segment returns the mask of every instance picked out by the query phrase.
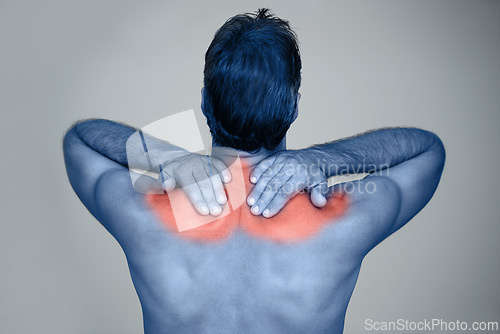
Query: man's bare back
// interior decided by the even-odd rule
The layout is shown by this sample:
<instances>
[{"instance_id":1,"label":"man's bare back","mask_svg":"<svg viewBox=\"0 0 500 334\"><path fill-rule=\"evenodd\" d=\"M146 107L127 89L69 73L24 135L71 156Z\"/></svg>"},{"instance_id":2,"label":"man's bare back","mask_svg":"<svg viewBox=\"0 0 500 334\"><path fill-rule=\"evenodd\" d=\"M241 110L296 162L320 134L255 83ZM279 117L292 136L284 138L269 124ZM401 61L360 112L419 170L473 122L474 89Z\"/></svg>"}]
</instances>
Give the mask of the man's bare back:
<instances>
[{"instance_id":1,"label":"man's bare back","mask_svg":"<svg viewBox=\"0 0 500 334\"><path fill-rule=\"evenodd\" d=\"M376 225L370 230L370 216L362 213L374 206L385 206L393 200L394 194L382 176L358 182L358 186L344 189L349 205L342 209L342 215L337 211L312 235L308 235L300 240L278 241L252 235L243 229L243 218L263 220L256 223L273 225L273 220L253 216L246 204L226 217L223 225L232 224L237 227L226 237L216 240L203 240L186 237L170 229L147 200L148 196L135 191L126 172L117 170L100 181L97 189L100 194L99 205L109 218L100 217L106 227L106 219L130 221L134 230L115 234L127 257L132 278L143 308L145 333L183 332L190 333L231 333L243 331L247 333L267 333L342 332L346 309L356 281L363 257L373 244L381 237ZM377 194L358 190L368 183L377 186ZM398 212L385 210L383 219L392 220ZM300 198L293 198L286 207L293 208ZM323 211L308 203L312 210ZM317 219L324 219L325 215L318 215ZM293 227L298 222L290 220ZM115 203L127 203L118 207ZM282 228L287 228L280 222Z\"/></svg>"},{"instance_id":2,"label":"man's bare back","mask_svg":"<svg viewBox=\"0 0 500 334\"><path fill-rule=\"evenodd\" d=\"M264 203L262 195L253 205L241 204L241 208L222 218L220 226L237 226L222 238L212 238L212 242L183 237L152 208L147 195L136 191L131 181L123 146L135 129L109 121L91 120L76 125L66 134L64 142L65 160L70 182L83 203L120 244L127 256L131 275L142 305L146 333L175 332L307 332L325 330L336 333L342 332L346 309L364 256L385 238L399 229L424 207L435 191L444 165L444 149L438 137L424 130L403 128L383 129L321 146L319 154L332 159L331 166L341 167L345 156L337 153L345 150L364 152L362 159L384 168L370 172L364 179L333 187L328 194L328 202L335 201L335 194L346 196L347 206L341 213L335 211L330 222L321 222L315 232L293 241L273 238L265 233L255 233L255 228L280 221L280 230L286 235L296 234L292 227L315 222L291 215L284 225L279 213L273 218L265 218L255 213L254 206ZM274 152L275 161L282 161L281 171L272 178L279 183L286 179L304 185L297 173L287 178L287 169L305 164L310 157L317 157L319 148L299 150L302 159L293 151ZM266 177L264 172L245 193L255 197L255 190ZM301 198L289 198L283 212L294 208ZM263 195L277 191L270 205L281 195L281 189L269 189ZM189 173L198 164L191 163L178 170ZM250 180L267 159L259 158ZM329 207L315 208L311 202L308 208L327 213ZM346 168L359 165L352 155ZM385 151L386 142L391 142L391 151ZM228 192L227 206L231 203L232 192ZM199 161L207 161L206 157L200 156ZM231 189L231 181L225 187ZM182 193L185 189L173 190Z\"/></svg>"}]
</instances>

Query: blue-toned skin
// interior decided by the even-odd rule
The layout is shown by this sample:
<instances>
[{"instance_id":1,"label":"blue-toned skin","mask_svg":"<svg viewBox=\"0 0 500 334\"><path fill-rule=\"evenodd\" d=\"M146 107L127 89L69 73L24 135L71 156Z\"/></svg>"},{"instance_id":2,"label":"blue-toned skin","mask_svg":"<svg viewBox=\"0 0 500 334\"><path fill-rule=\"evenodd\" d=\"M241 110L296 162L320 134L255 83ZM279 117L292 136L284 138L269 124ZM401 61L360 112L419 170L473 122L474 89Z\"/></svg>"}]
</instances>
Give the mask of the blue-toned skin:
<instances>
[{"instance_id":1,"label":"blue-toned skin","mask_svg":"<svg viewBox=\"0 0 500 334\"><path fill-rule=\"evenodd\" d=\"M146 333L342 333L345 314L364 256L381 241L403 226L425 206L432 196L439 182L445 159L444 147L436 134L418 129L384 129L307 149L301 155L305 158L340 167L334 172L359 171L360 165L369 166L370 175L363 179L344 184L344 191L348 192L350 205L346 214L312 238L294 244L281 244L254 238L239 231L223 242L212 244L191 242L168 232L144 203L142 194L135 191L130 181L125 149L125 142L135 130L127 126L104 120L91 120L79 123L68 131L64 139L64 153L68 176L75 192L94 217L116 238L126 254L132 278L143 309L144 328ZM286 150L247 157L255 167L272 153L288 158ZM331 176L331 169L323 171Z\"/></svg>"}]
</instances>

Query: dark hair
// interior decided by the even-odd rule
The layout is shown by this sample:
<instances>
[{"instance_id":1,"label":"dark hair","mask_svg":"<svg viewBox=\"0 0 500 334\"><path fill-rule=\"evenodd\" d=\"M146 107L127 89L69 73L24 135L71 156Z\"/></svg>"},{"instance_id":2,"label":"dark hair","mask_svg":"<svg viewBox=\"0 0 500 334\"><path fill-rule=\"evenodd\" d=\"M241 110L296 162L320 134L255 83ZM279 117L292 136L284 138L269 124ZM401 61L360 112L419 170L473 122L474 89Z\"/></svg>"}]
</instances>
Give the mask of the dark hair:
<instances>
[{"instance_id":1,"label":"dark hair","mask_svg":"<svg viewBox=\"0 0 500 334\"><path fill-rule=\"evenodd\" d=\"M219 145L247 151L255 151L261 148L275 149L282 140L294 119L295 110L297 105L297 96L301 81L301 61L296 34L291 29L288 21L283 20L269 13L268 9L262 8L255 14L241 14L228 19L216 33L205 55L203 108L214 142Z\"/></svg>"}]
</instances>

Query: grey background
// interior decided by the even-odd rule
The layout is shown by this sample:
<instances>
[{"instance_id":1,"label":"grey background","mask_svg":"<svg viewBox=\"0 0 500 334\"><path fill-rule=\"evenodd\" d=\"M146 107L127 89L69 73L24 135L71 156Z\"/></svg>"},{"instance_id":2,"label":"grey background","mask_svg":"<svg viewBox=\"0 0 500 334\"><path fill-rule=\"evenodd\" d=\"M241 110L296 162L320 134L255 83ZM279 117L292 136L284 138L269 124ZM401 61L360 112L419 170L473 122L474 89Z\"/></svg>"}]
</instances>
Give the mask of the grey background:
<instances>
[{"instance_id":1,"label":"grey background","mask_svg":"<svg viewBox=\"0 0 500 334\"><path fill-rule=\"evenodd\" d=\"M441 184L429 205L409 224L370 253L364 264L348 310L345 333L362 333L365 319L384 321L442 318L447 321L500 321L500 297L498 188L500 99L500 1L312 1L297 3L286 1L145 1L31 1L0 1L0 85L1 135L0 316L0 333L141 333L143 320L120 245L91 217L72 191L65 174L61 144L63 133L76 120L92 117L110 118L139 127L178 111L195 108L207 144L210 138L199 109L204 54L216 30L230 16L268 6L279 16L290 20L300 39L303 58L303 82L299 118L289 131L288 147L299 148L383 126L417 126L439 133L447 149L447 162Z\"/></svg>"}]
</instances>

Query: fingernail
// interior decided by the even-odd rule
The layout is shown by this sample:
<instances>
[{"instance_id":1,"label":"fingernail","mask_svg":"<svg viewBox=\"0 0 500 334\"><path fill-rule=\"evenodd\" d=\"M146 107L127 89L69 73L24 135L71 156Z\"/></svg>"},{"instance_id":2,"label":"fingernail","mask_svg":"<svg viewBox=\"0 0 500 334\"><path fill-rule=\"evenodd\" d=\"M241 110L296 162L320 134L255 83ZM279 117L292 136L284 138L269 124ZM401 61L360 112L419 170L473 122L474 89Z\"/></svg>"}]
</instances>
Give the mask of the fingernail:
<instances>
[{"instance_id":1,"label":"fingernail","mask_svg":"<svg viewBox=\"0 0 500 334\"><path fill-rule=\"evenodd\" d=\"M201 213L205 215L208 214L209 214L209 210L207 206L202 206L200 209Z\"/></svg>"},{"instance_id":2,"label":"fingernail","mask_svg":"<svg viewBox=\"0 0 500 334\"><path fill-rule=\"evenodd\" d=\"M251 212L254 214L258 214L259 210L259 208L257 205L251 208Z\"/></svg>"},{"instance_id":3,"label":"fingernail","mask_svg":"<svg viewBox=\"0 0 500 334\"><path fill-rule=\"evenodd\" d=\"M221 213L222 211L221 207L218 206L214 206L212 209L212 214L217 215Z\"/></svg>"},{"instance_id":4,"label":"fingernail","mask_svg":"<svg viewBox=\"0 0 500 334\"><path fill-rule=\"evenodd\" d=\"M176 184L175 185L175 180L171 179L166 179L162 184L162 188L166 191L168 192L174 189Z\"/></svg>"},{"instance_id":5,"label":"fingernail","mask_svg":"<svg viewBox=\"0 0 500 334\"><path fill-rule=\"evenodd\" d=\"M268 209L264 210L263 215L263 216L268 217L270 213L270 211L271 210Z\"/></svg>"},{"instance_id":6,"label":"fingernail","mask_svg":"<svg viewBox=\"0 0 500 334\"><path fill-rule=\"evenodd\" d=\"M254 176L253 175L250 179L251 182L254 183L257 181L256 177Z\"/></svg>"},{"instance_id":7,"label":"fingernail","mask_svg":"<svg viewBox=\"0 0 500 334\"><path fill-rule=\"evenodd\" d=\"M253 197L249 197L247 202L249 206L253 206L255 203L255 199Z\"/></svg>"},{"instance_id":8,"label":"fingernail","mask_svg":"<svg viewBox=\"0 0 500 334\"><path fill-rule=\"evenodd\" d=\"M225 204L227 200L227 197L224 195L220 195L218 198L218 202L221 204Z\"/></svg>"}]
</instances>

